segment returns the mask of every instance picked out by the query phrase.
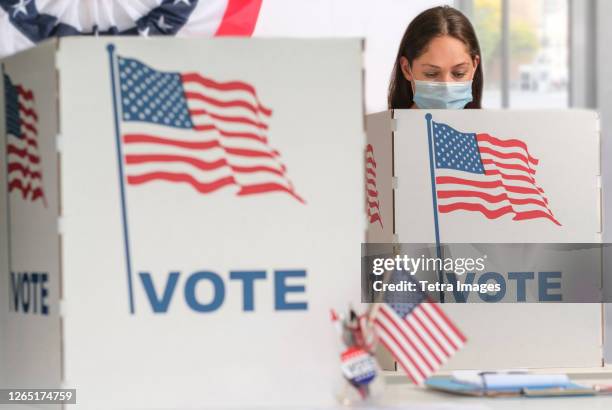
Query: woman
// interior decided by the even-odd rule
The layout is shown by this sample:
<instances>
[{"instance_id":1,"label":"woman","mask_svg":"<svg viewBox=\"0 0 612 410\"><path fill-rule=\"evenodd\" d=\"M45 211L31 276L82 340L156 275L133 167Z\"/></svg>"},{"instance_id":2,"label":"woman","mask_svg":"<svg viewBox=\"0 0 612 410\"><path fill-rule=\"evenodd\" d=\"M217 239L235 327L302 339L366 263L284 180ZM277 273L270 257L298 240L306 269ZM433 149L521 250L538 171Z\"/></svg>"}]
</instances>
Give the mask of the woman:
<instances>
[{"instance_id":1,"label":"woman","mask_svg":"<svg viewBox=\"0 0 612 410\"><path fill-rule=\"evenodd\" d=\"M480 46L474 29L467 17L457 10L448 6L430 8L418 15L409 25L402 38L395 63L389 88L388 101L389 108L456 109L468 109L481 108L483 81Z\"/></svg>"}]
</instances>

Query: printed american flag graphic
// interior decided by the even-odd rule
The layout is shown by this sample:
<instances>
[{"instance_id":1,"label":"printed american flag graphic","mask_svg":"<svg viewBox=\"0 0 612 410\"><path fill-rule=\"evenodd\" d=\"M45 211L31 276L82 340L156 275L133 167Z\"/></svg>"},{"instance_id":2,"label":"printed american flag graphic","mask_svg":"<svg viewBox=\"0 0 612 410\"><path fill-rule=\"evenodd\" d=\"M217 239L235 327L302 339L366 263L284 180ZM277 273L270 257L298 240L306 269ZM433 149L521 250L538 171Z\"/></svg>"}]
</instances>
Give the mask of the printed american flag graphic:
<instances>
[{"instance_id":1,"label":"printed american flag graphic","mask_svg":"<svg viewBox=\"0 0 612 410\"><path fill-rule=\"evenodd\" d=\"M135 59L118 57L118 65L121 112L121 131L127 183L132 186L161 181L167 183L187 185L200 194L210 194L222 189L233 189L236 195L241 196L275 193L283 193L303 203L287 174L287 168L281 160L280 153L268 144L268 133L272 110L261 103L255 89L251 84L241 81L219 82L195 72L178 73L158 71Z\"/></svg>"},{"instance_id":2,"label":"printed american flag graphic","mask_svg":"<svg viewBox=\"0 0 612 410\"><path fill-rule=\"evenodd\" d=\"M448 213L456 211L466 211L479 212L489 219L496 219L510 214L513 220L518 221L545 218L560 226L549 206L549 202L544 191L536 182L535 177L538 160L531 155L525 142L518 139L501 139L485 133L468 133L460 132L446 124L432 121L434 145L438 207L439 213Z\"/></svg>"},{"instance_id":3,"label":"printed american flag graphic","mask_svg":"<svg viewBox=\"0 0 612 410\"><path fill-rule=\"evenodd\" d=\"M374 318L374 328L379 340L393 356L412 382L421 386L427 378L432 375L458 350L466 343L466 338L436 303L424 299L421 303L384 303L378 306Z\"/></svg>"},{"instance_id":4,"label":"printed american flag graphic","mask_svg":"<svg viewBox=\"0 0 612 410\"><path fill-rule=\"evenodd\" d=\"M370 224L376 223L378 222L382 228L383 227L382 218L380 212L380 205L379 194L376 183L377 176L376 173L377 164L375 158L373 145L368 144L366 148L365 162L366 178L366 207L368 219Z\"/></svg>"},{"instance_id":5,"label":"printed american flag graphic","mask_svg":"<svg viewBox=\"0 0 612 410\"><path fill-rule=\"evenodd\" d=\"M6 119L8 192L18 191L23 199L32 202L41 201L46 207L46 201L43 186L41 162L38 140L38 115L36 111L34 93L20 84L13 84L8 75L4 74L5 113Z\"/></svg>"}]
</instances>

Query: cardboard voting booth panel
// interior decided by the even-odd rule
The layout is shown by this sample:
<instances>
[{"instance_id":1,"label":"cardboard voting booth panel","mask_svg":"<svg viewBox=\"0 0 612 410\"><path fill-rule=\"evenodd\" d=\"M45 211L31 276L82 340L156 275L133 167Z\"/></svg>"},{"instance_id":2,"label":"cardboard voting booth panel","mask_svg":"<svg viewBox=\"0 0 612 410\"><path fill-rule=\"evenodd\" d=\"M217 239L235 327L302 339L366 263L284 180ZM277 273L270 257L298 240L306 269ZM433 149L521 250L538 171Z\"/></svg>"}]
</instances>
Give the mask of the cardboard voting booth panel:
<instances>
[{"instance_id":1,"label":"cardboard voting booth panel","mask_svg":"<svg viewBox=\"0 0 612 410\"><path fill-rule=\"evenodd\" d=\"M34 157L20 162L31 170L19 173L21 181L44 189L39 199L15 189L3 190L2 210L10 214L10 229L2 234L3 253L10 249L10 264L3 265L0 293L16 295L1 307L2 326L11 330L5 335L3 357L9 358L1 372L9 387L77 387L77 401L86 408L165 408L334 403L333 382L339 376L337 338L329 319L329 307L343 308L359 298L359 249L354 240L363 236L363 179L355 176L363 169L362 46L360 40L268 40L94 39L72 38L51 42L4 61L3 72L16 88L20 85L34 92L39 129L35 137L24 128L34 115L17 106L20 138L37 137L37 147L21 143L23 155L40 157L41 179L34 175ZM44 314L26 305L35 272L43 272ZM2 156L13 161L10 128ZM21 273L28 274L29 283L15 282ZM19 172L8 169L9 180Z\"/></svg>"},{"instance_id":2,"label":"cardboard voting booth panel","mask_svg":"<svg viewBox=\"0 0 612 410\"><path fill-rule=\"evenodd\" d=\"M399 243L601 243L601 213L599 127L597 113L584 111L493 111L396 110L367 116L368 144L376 154L376 163L388 162L393 164L392 173L376 174L377 189L393 190L380 195L375 207L387 215L391 207L393 217L382 225L369 221L367 240L382 243L390 238ZM602 306L598 303L521 304L517 303L445 303L443 307L469 339L467 345L446 365L446 369L486 368L595 367L602 365ZM571 277L562 279L570 281L590 280L597 284L601 276L601 269L594 278ZM508 295L516 294L516 284L507 282ZM527 285L536 288L541 284L536 278Z\"/></svg>"},{"instance_id":3,"label":"cardboard voting booth panel","mask_svg":"<svg viewBox=\"0 0 612 410\"><path fill-rule=\"evenodd\" d=\"M366 127L368 138L365 152L366 188L366 207L368 227L366 234L366 243L393 243L394 228L393 167L393 138L389 138L393 133L393 125L392 112L388 111L367 116Z\"/></svg>"},{"instance_id":4,"label":"cardboard voting booth panel","mask_svg":"<svg viewBox=\"0 0 612 410\"><path fill-rule=\"evenodd\" d=\"M0 214L1 226L0 253L1 273L0 284L3 303L0 309L0 326L2 330L0 383L8 387L35 388L39 386L58 386L61 380L61 346L59 313L58 309L61 289L60 276L60 243L58 231L59 197L58 159L55 138L58 133L57 96L57 77L55 67L55 46L49 43L38 48L36 52L21 53L3 62L0 96L3 102L0 111L1 158L0 183Z\"/></svg>"}]
</instances>

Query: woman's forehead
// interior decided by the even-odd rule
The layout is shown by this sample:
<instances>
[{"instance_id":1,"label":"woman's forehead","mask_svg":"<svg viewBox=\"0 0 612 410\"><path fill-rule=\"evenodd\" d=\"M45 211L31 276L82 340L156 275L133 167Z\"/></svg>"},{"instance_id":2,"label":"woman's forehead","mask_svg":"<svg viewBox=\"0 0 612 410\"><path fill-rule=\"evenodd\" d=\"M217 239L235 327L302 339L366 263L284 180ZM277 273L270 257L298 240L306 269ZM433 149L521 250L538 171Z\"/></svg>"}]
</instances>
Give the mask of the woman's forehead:
<instances>
[{"instance_id":1,"label":"woman's forehead","mask_svg":"<svg viewBox=\"0 0 612 410\"><path fill-rule=\"evenodd\" d=\"M439 67L451 67L466 63L470 64L471 58L466 46L463 42L455 38L448 36L440 36L431 40L423 54L422 54L415 60L421 65L427 65Z\"/></svg>"}]
</instances>

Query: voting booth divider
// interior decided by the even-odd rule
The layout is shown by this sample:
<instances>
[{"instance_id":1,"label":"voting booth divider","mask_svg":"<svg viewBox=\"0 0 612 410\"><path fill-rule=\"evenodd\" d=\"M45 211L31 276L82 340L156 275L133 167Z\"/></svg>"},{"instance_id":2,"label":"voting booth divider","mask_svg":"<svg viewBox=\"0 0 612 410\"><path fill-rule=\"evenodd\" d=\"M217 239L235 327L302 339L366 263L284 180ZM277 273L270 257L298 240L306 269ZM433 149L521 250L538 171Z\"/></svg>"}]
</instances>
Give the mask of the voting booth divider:
<instances>
[{"instance_id":1,"label":"voting booth divider","mask_svg":"<svg viewBox=\"0 0 612 410\"><path fill-rule=\"evenodd\" d=\"M337 334L329 320L329 308L344 309L352 302L359 303L359 240L363 235L363 150L362 41L355 39L317 40L62 38L2 60L0 133L4 136L0 154L5 165L0 172L1 258L0 295L1 358L0 385L18 388L77 388L77 403L84 408L183 408L257 405L328 405L334 402L334 380L341 380Z\"/></svg>"},{"instance_id":2,"label":"voting booth divider","mask_svg":"<svg viewBox=\"0 0 612 410\"><path fill-rule=\"evenodd\" d=\"M368 174L368 243L470 244L475 243L571 243L600 244L602 240L599 118L595 112L575 110L557 111L474 110L464 111L420 110L394 110L366 116L367 141L366 158L376 172ZM517 297L517 281L506 280L503 284L507 290L505 303L453 303L452 293L447 294L443 308L468 339L466 345L443 369L594 368L602 366L603 316L601 303L522 303ZM603 277L603 265L598 262L591 278L579 271L554 279L557 287L591 281L598 288ZM538 280L540 272L531 272L525 287L535 295L547 294L548 289L537 289L550 278ZM386 369L395 369L395 361L382 352L380 357ZM512 272L513 266L496 267L500 273Z\"/></svg>"}]
</instances>

